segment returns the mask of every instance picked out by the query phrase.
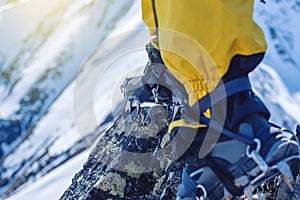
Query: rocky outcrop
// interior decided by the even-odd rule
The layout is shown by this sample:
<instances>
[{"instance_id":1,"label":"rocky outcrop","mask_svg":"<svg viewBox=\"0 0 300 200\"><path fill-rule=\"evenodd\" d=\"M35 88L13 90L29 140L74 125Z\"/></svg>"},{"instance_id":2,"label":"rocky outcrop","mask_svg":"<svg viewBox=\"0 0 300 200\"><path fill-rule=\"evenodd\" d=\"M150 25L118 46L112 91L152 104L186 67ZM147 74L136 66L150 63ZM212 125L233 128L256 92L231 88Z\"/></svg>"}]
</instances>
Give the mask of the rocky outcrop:
<instances>
[{"instance_id":1,"label":"rocky outcrop","mask_svg":"<svg viewBox=\"0 0 300 200\"><path fill-rule=\"evenodd\" d=\"M182 165L176 162L172 162L169 155L160 152L161 146L166 142L165 133L168 131L164 125L164 121L159 117L161 110L155 110L152 114L153 119L158 119L152 121L146 126L140 126L138 122L126 113L118 118L113 126L102 135L95 148L90 155L82 170L75 175L70 186L60 199L78 199L82 200L105 199L173 199L176 189L180 181L180 177L182 169Z\"/></svg>"}]
</instances>

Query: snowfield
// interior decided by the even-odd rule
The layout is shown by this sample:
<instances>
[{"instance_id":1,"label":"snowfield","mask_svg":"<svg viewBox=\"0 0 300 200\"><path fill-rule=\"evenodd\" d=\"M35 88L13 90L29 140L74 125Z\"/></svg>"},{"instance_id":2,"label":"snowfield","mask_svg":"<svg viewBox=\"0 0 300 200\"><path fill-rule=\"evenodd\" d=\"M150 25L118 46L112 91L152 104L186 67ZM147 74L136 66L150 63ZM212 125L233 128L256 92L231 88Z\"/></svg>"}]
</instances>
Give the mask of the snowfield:
<instances>
[{"instance_id":1,"label":"snowfield","mask_svg":"<svg viewBox=\"0 0 300 200\"><path fill-rule=\"evenodd\" d=\"M87 158L89 153L88 151L79 155L65 164L64 164L59 168L41 178L37 181L30 182L30 187L27 187L22 190L8 199L9 200L27 200L31 199L35 200L40 199L48 200L53 199L58 199L65 190L71 183L71 180L75 173L81 168L82 164Z\"/></svg>"}]
</instances>

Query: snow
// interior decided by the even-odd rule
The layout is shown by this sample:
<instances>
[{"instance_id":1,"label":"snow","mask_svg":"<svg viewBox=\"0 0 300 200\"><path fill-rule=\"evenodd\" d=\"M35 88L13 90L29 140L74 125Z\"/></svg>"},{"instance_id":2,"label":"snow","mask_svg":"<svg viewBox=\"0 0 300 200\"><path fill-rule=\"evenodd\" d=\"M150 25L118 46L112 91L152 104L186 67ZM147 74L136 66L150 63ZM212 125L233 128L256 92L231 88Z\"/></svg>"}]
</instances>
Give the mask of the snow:
<instances>
[{"instance_id":1,"label":"snow","mask_svg":"<svg viewBox=\"0 0 300 200\"><path fill-rule=\"evenodd\" d=\"M0 27L0 53L10 52L11 57L6 60L7 62L13 58L19 50L22 43L23 38L34 30L40 20L44 18L57 4L58 0L50 0L52 1L44 0L33 0L31 1L22 1L21 3L4 5L5 6L0 6L0 16L2 16L2 23Z\"/></svg>"},{"instance_id":2,"label":"snow","mask_svg":"<svg viewBox=\"0 0 300 200\"><path fill-rule=\"evenodd\" d=\"M299 102L300 102L300 92L296 93L294 95L295 100Z\"/></svg>"},{"instance_id":3,"label":"snow","mask_svg":"<svg viewBox=\"0 0 300 200\"><path fill-rule=\"evenodd\" d=\"M293 130L300 121L299 115L300 111L300 105L299 100L293 97L293 96L289 91L284 83L276 71L271 67L266 64L262 63L255 71L250 74L250 78L252 83L253 88L258 95L264 102L271 113L271 120L272 122L281 126L285 126L287 125Z\"/></svg>"},{"instance_id":4,"label":"snow","mask_svg":"<svg viewBox=\"0 0 300 200\"><path fill-rule=\"evenodd\" d=\"M40 199L47 200L59 199L59 198L70 184L73 176L77 172L82 168L82 165L88 157L89 153L90 152L86 151L61 166L45 176L40 178L39 180L30 184L30 187L25 188L11 197L6 200L27 200L32 199L36 200Z\"/></svg>"},{"instance_id":5,"label":"snow","mask_svg":"<svg viewBox=\"0 0 300 200\"><path fill-rule=\"evenodd\" d=\"M35 54L32 62L29 63L29 66L24 69L19 76L22 77L18 84L14 88L12 92L9 96L0 106L1 113L3 117L7 117L11 115L19 109L18 104L20 100L26 93L29 89L37 80L45 70L50 69L52 65L55 66L54 62L64 51L68 51L68 48L70 48L71 43L76 33L80 31L83 25L87 23L88 17L84 15L74 17L70 15L71 20L69 19L65 19L67 22L60 24L52 35ZM18 32L17 30L13 30L14 34Z\"/></svg>"},{"instance_id":6,"label":"snow","mask_svg":"<svg viewBox=\"0 0 300 200\"><path fill-rule=\"evenodd\" d=\"M58 155L67 149L71 148L76 142L95 129L98 125L112 109L110 101L106 101L107 98L111 98L111 94L105 93L95 97L96 101L94 109L98 116L95 124L91 125L87 119L86 112L86 107L92 103L94 99L80 99L80 109L83 113L80 114L86 124L83 131L77 131L76 120L73 113L73 96L75 83L71 83L51 106L45 116L37 124L29 138L25 141L16 149L14 153L6 158L3 164L8 170L1 177L9 177L21 164L25 160L27 161L26 165L19 173L23 172L29 168L34 169L38 169L38 165L33 162L39 154L44 152L46 147L49 155ZM39 179L37 174L35 181L32 180L23 186L21 191L16 194L15 199L26 199L30 195L36 197L37 199L44 198L43 194L47 195L51 190L51 198L54 199L53 195L59 197L63 191L67 188L68 184L58 185L63 181L67 182L71 180L72 175L74 175L76 170L70 172L61 172L66 174L70 173L70 176L64 176L56 180L55 175L51 178L47 179ZM58 46L52 45L49 41L53 40L57 37L61 38L59 34L65 29L60 30L56 30L52 37L43 46L39 51L44 53L37 53L35 63L25 70L23 70L24 82L29 86L33 83L34 76L46 69L38 68L38 65L44 64L47 66L59 51L56 49L67 45L59 43L54 43ZM144 65L146 62L146 56L144 50L145 41L143 41L143 50L139 53L143 55L129 61L123 60L114 63L120 67L113 69L118 70L122 69L126 71L128 67L135 66L134 62L139 61L139 63ZM138 15L134 19L129 15L125 15L123 20L127 19L132 23L126 27L141 27L141 22ZM85 78L83 72L78 79L82 82L81 86L87 85L88 89L90 84L95 84L88 81L92 78ZM108 79L104 82L106 85L106 91L110 91L109 88L110 84L114 84L119 82L117 75L115 80ZM113 36L119 35L123 33L122 26L118 25ZM83 68L83 71L87 71L87 75L92 74L95 66ZM18 102L6 100L7 104L8 109L12 109L14 104ZM79 56L83 59L81 47L75 54L77 60ZM119 37L120 40L115 45L123 44L123 47L126 47L123 40L128 38ZM22 95L18 91L15 95L11 95L12 98L20 99ZM97 34L97 30L88 30L79 36L87 37L86 33L93 31ZM131 14L138 11L138 6L135 6L130 9ZM50 164L54 165L65 158L62 156ZM72 8L72 12L78 12L78 4ZM77 22L81 20L74 18L71 19ZM67 39L68 32L63 32ZM44 58L38 55L49 55ZM34 72L33 76L29 78L28 74L32 74ZM97 43L88 41L95 46ZM49 185L49 187L38 186L40 185ZM80 26L74 27L80 31ZM100 88L105 85L100 82ZM83 164L85 160L81 160L79 163ZM69 40L64 39L61 41L65 42ZM69 9L67 15L71 15ZM116 71L112 71L109 73L116 73ZM72 37L79 37L78 34ZM8 105L9 101L12 105ZM131 55L131 58L136 56ZM107 77L112 77L111 74ZM127 36L130 34L124 34ZM97 79L100 77L94 77ZM116 90L120 90L118 87Z\"/></svg>"},{"instance_id":7,"label":"snow","mask_svg":"<svg viewBox=\"0 0 300 200\"><path fill-rule=\"evenodd\" d=\"M254 17L256 21L263 29L268 43L268 47L266 56L264 60L264 63L272 67L279 75L287 87L290 92L294 93L300 91L299 76L300 78L300 58L299 54L300 50L300 22L299 24L300 15L299 8L300 10L299 2L295 1L269 1L265 4L262 4L256 1L255 13Z\"/></svg>"},{"instance_id":8,"label":"snow","mask_svg":"<svg viewBox=\"0 0 300 200\"><path fill-rule=\"evenodd\" d=\"M56 90L65 89L60 96L51 98L41 105L45 108L54 100L55 101L41 120L37 118L38 122L30 135L18 148L14 149L14 153L7 156L1 165L5 170L3 174L1 170L1 178L9 177L13 174L12 178L26 172L37 170L40 164L48 157L62 155L56 159L34 177L30 177L29 181L36 180L45 170L54 166L69 156L63 153L68 150L72 153L74 149L69 149L78 141L87 134L94 130L97 125L89 127L84 131L84 135L78 134L75 124L76 123L73 114L73 100L74 84L66 86L76 73L83 60L99 42L104 39L114 26L109 20L118 20L118 13L110 12L111 16L105 16L106 22L102 21L101 25L97 21L102 14L98 9L111 9L122 10L124 5L128 4L129 0L121 3L117 1L104 3L101 1L96 2L92 10L86 7L90 2L74 1L58 23L54 32L46 40L34 53L29 65L21 69L17 76L22 77L13 88L8 98L2 100L0 107L2 117L8 117L18 109L24 109L19 106L19 102L32 85L41 88L49 94ZM62 80L47 80L41 84L36 81L44 71L54 68L58 59L55 58L66 51L71 51L71 55L72 60L64 63L57 63L60 65L65 65L67 70L62 71ZM40 45L38 39L32 36L29 47ZM6 18L11 13L17 13L17 10L4 12ZM102 117L105 117L111 110L102 111ZM15 144L5 147L8 152ZM23 188L27 186L31 187L33 183L29 182ZM7 33L5 30L2 35L5 39ZM46 157L39 158L40 155L46 153ZM72 177L68 176L64 179L69 181ZM32 26L32 30L23 32L29 33L36 27ZM67 186L61 186L61 190L65 190ZM60 191L53 189L52 194ZM9 41L7 47L14 43ZM80 100L85 103L85 98ZM47 22L52 22L50 18ZM6 63L10 60L6 58ZM31 105L33 110L35 105ZM81 165L85 162L81 160ZM110 27L106 26L108 22ZM4 70L3 66L0 70ZM14 172L18 169L18 173ZM4 56L7 56L7 51ZM57 196L61 195L61 191L58 195ZM94 26L91 25L98 24Z\"/></svg>"},{"instance_id":9,"label":"snow","mask_svg":"<svg viewBox=\"0 0 300 200\"><path fill-rule=\"evenodd\" d=\"M128 13L117 25L115 30L102 42L98 46L87 60L81 69L80 74L75 81L74 98L73 104L76 123L79 134L83 134L94 130L95 127L105 118L108 113L113 111L120 102L122 95L120 92L120 85L125 80L124 75L129 72L146 64L147 58L145 50L144 51L145 45L150 39L150 37L143 37L148 35L148 30L141 28L141 22L140 15L133 15L136 17L132 17L131 13L139 13L139 7L135 3L131 8ZM128 22L126 26L122 26L123 20ZM84 95L85 101L80 100ZM77 102L78 99L80 103Z\"/></svg>"}]
</instances>

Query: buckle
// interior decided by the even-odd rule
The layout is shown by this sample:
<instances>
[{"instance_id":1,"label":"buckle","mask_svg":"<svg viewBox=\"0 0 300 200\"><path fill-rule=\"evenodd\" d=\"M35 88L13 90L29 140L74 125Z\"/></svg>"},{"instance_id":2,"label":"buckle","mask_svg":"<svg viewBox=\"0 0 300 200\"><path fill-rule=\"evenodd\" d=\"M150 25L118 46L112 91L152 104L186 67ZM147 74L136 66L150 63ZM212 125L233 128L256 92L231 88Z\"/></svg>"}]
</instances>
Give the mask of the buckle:
<instances>
[{"instance_id":1,"label":"buckle","mask_svg":"<svg viewBox=\"0 0 300 200\"><path fill-rule=\"evenodd\" d=\"M197 189L200 189L202 191L203 195L199 197L196 197L196 200L208 200L207 193L206 189L205 188L202 184L198 184L197 187Z\"/></svg>"},{"instance_id":2,"label":"buckle","mask_svg":"<svg viewBox=\"0 0 300 200\"><path fill-rule=\"evenodd\" d=\"M255 149L250 152L250 146L247 146L246 153L247 157L252 158L258 166L260 170L264 173L265 173L269 170L269 166L268 165L260 154L259 152L261 148L261 141L259 139L255 138L254 141L256 144L256 149Z\"/></svg>"},{"instance_id":3,"label":"buckle","mask_svg":"<svg viewBox=\"0 0 300 200\"><path fill-rule=\"evenodd\" d=\"M247 187L249 186L253 186L257 185L257 183L265 177L267 173L272 172L274 173L268 177L270 178L280 174L281 174L283 178L283 179L290 189L292 191L293 191L293 187L294 179L289 165L287 162L293 159L299 159L299 154L297 155L290 156L282 160L271 166L268 165L259 153L259 152L261 148L261 143L259 139L253 139L256 144L256 149L255 149L250 152L250 146L247 146L246 153L247 157L248 157L254 160L258 167L261 171L261 173L255 168L251 171L252 175L256 176ZM249 192L249 188L245 188L248 192Z\"/></svg>"}]
</instances>

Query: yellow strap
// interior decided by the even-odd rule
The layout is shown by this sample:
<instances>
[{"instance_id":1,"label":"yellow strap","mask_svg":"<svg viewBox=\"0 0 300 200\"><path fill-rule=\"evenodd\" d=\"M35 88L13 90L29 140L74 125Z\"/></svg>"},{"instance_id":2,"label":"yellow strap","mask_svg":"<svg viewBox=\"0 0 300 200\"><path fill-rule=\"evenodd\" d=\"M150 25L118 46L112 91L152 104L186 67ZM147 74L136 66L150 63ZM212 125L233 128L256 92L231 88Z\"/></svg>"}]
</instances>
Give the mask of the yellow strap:
<instances>
[{"instance_id":1,"label":"yellow strap","mask_svg":"<svg viewBox=\"0 0 300 200\"><path fill-rule=\"evenodd\" d=\"M197 122L191 122L187 120L183 119L181 119L171 122L168 128L168 133L171 133L172 130L177 127L182 127L197 128L203 128L208 127L204 124L201 124Z\"/></svg>"}]
</instances>

